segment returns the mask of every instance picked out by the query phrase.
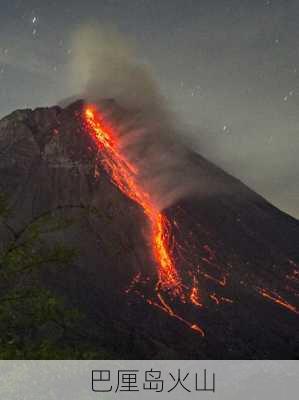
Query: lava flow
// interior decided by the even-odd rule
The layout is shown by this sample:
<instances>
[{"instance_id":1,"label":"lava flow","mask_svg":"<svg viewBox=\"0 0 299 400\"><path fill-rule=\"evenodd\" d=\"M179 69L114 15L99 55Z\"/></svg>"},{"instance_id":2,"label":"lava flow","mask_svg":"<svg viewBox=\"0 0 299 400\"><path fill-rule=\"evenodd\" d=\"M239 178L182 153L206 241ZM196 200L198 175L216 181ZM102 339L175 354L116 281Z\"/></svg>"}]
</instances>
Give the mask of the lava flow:
<instances>
[{"instance_id":1,"label":"lava flow","mask_svg":"<svg viewBox=\"0 0 299 400\"><path fill-rule=\"evenodd\" d=\"M287 309L298 315L299 314L299 310L293 305L288 302L284 299L278 294L274 291L264 288L260 288L259 291L260 294L264 297Z\"/></svg>"},{"instance_id":2,"label":"lava flow","mask_svg":"<svg viewBox=\"0 0 299 400\"><path fill-rule=\"evenodd\" d=\"M103 166L110 176L116 186L130 198L141 206L151 223L152 229L152 243L154 256L159 265L159 284L165 289L169 290L175 295L182 295L181 282L177 272L168 247L169 231L169 224L167 218L151 203L149 194L141 189L136 182L137 169L126 160L118 150L116 136L112 129L105 124L100 118L99 114L95 114L94 110L87 108L85 114L88 125L91 129L93 137L104 155L104 161Z\"/></svg>"},{"instance_id":3,"label":"lava flow","mask_svg":"<svg viewBox=\"0 0 299 400\"><path fill-rule=\"evenodd\" d=\"M162 291L172 298L176 298L185 303L185 296L181 279L176 268L170 244L170 224L166 216L154 206L151 200L150 194L145 191L138 183L138 171L136 167L129 162L119 150L118 143L117 133L113 127L105 122L98 110L90 106L85 109L85 120L90 134L98 147L101 151L103 158L102 164L112 181L123 193L141 206L149 220L151 227L151 240L153 255L158 267L158 282L156 288L158 300L160 304L150 301L149 303L162 309L171 316L187 324L191 329L204 336L203 330L195 324L184 319L173 311L162 296ZM194 289L191 302L197 295L197 289Z\"/></svg>"}]
</instances>

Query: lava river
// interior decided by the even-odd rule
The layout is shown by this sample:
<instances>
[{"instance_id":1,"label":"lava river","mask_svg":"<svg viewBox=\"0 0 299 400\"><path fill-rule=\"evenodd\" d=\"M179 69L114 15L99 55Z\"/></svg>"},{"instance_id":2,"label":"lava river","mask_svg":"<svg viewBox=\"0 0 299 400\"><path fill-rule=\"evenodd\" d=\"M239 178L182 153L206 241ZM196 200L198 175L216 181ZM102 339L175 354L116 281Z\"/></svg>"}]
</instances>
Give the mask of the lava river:
<instances>
[{"instance_id":1,"label":"lava river","mask_svg":"<svg viewBox=\"0 0 299 400\"><path fill-rule=\"evenodd\" d=\"M138 184L138 170L120 151L118 145L117 134L114 128L106 123L104 119L96 108L90 106L85 109L85 121L89 132L101 153L102 157L102 164L114 184L127 196L142 207L149 221L151 229L151 243L153 255L157 265L158 281L156 287L156 300L147 299L148 303L161 309L172 317L177 319L202 336L204 336L204 331L199 325L191 322L181 316L169 303L165 296L167 293L167 299L174 299L182 303L190 302L197 307L202 307L199 296L199 290L197 286L189 288L182 284L182 281L176 267L173 255L173 246L175 246L175 242L170 230L171 224L167 217L160 211L155 206L151 200L151 196Z\"/></svg>"}]
</instances>

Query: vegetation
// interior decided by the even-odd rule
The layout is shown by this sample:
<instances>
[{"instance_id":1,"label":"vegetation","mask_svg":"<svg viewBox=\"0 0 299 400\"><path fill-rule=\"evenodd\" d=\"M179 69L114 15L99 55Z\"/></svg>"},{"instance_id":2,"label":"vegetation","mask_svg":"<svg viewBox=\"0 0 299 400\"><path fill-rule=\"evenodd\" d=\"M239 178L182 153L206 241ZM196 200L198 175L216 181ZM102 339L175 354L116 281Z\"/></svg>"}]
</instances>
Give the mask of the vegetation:
<instances>
[{"instance_id":1,"label":"vegetation","mask_svg":"<svg viewBox=\"0 0 299 400\"><path fill-rule=\"evenodd\" d=\"M68 307L62 297L54 293L41 283L42 272L47 268L70 268L77 255L75 250L48 238L70 227L73 223L72 220L63 216L62 207L44 213L28 222L20 229L16 230L9 223L12 214L4 195L0 195L0 224L5 238L0 249L0 359L53 358L85 358L92 355L85 346L80 346L80 351L71 344L78 333L82 316L78 310ZM8 235L10 239L6 240Z\"/></svg>"},{"instance_id":2,"label":"vegetation","mask_svg":"<svg viewBox=\"0 0 299 400\"><path fill-rule=\"evenodd\" d=\"M46 286L49 271L56 271L58 276L64 276L64 270L75 265L78 254L76 250L65 245L61 239L68 229L72 229L78 221L67 217L69 209L81 207L83 214L92 212L95 216L100 217L98 210L78 205L63 206L44 213L25 223L21 228L17 229L12 226L13 214L4 196L0 194L0 359L128 359L137 354L143 358L152 351L165 353L165 348L144 335L137 334L120 322L108 317L101 320L97 316L85 315L86 310L74 308L61 293L53 290L54 285ZM112 252L117 251L109 247L109 242L106 247Z\"/></svg>"}]
</instances>

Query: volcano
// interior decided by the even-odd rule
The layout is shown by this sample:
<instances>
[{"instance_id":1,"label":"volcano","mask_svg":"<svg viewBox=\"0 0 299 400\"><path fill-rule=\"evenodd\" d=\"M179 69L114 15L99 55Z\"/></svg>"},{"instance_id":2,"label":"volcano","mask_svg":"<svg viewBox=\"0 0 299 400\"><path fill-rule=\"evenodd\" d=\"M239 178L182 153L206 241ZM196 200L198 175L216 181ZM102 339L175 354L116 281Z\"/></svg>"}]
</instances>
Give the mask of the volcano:
<instances>
[{"instance_id":1,"label":"volcano","mask_svg":"<svg viewBox=\"0 0 299 400\"><path fill-rule=\"evenodd\" d=\"M113 337L115 358L241 359L258 358L286 359L298 356L299 307L298 302L299 270L299 224L297 220L280 211L245 185L198 154L188 151L188 159L196 173L199 189L179 199L165 210L158 209L147 192L136 178L138 171L117 145L117 129L102 118L101 109L114 108L121 112L113 101L103 100L97 108L78 101L66 107L39 108L35 110L19 110L0 120L0 192L5 193L13 212L6 227L1 225L1 239L4 243L27 223L52 210L57 210L79 221L76 225L58 234L60 241L76 248L79 253L70 270L54 271L49 266L40 281L66 298L69 306L76 306L86 313L87 325L82 327L82 335L100 324L103 334L93 339L93 346L97 347L104 336ZM47 241L53 240L53 233L48 233Z\"/></svg>"}]
</instances>

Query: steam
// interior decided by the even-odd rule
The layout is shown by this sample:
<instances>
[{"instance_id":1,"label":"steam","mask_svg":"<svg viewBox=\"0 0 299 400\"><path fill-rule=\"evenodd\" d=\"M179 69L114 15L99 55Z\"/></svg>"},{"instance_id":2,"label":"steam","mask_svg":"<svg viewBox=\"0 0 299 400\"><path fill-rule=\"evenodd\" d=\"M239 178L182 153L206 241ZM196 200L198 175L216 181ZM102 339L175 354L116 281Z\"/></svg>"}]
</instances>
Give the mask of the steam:
<instances>
[{"instance_id":1,"label":"steam","mask_svg":"<svg viewBox=\"0 0 299 400\"><path fill-rule=\"evenodd\" d=\"M72 48L73 52L70 75L71 90L90 102L98 105L107 120L113 123L119 135L119 145L123 153L137 168L138 172L137 176L138 182L151 196L158 209L162 209L171 205L182 197L195 190L197 185L193 168L188 159L188 152L180 142L178 133L181 128L175 117L168 109L150 70L148 66L139 62L133 45L124 40L123 36L112 30L101 30L90 26L81 28L74 36Z\"/></svg>"}]
</instances>

